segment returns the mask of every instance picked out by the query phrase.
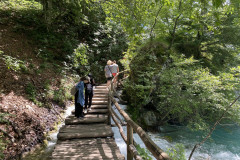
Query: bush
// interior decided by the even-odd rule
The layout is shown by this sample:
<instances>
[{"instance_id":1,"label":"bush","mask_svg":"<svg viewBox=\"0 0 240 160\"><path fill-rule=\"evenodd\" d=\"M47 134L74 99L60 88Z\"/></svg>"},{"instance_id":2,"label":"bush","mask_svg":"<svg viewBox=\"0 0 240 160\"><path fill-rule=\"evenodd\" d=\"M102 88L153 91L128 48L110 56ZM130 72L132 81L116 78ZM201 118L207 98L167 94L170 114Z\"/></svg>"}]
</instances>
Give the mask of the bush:
<instances>
[{"instance_id":1,"label":"bush","mask_svg":"<svg viewBox=\"0 0 240 160\"><path fill-rule=\"evenodd\" d=\"M32 101L36 99L36 90L35 86L31 83L28 83L26 86L25 91L27 95L28 95L30 100L32 100Z\"/></svg>"},{"instance_id":2,"label":"bush","mask_svg":"<svg viewBox=\"0 0 240 160\"><path fill-rule=\"evenodd\" d=\"M211 74L207 68L204 69L197 64L195 64L194 60L190 58L191 59L185 59L179 60L173 65L157 75L156 76L156 88L153 93L153 103L156 107L159 113L159 117L161 117L161 121L187 125L191 128L196 129L204 129L208 128L208 124L215 122L226 109L236 96L235 91L238 83L236 78L231 74L224 73L218 76ZM239 112L234 106L225 116L239 123L239 119L237 115Z\"/></svg>"},{"instance_id":3,"label":"bush","mask_svg":"<svg viewBox=\"0 0 240 160\"><path fill-rule=\"evenodd\" d=\"M72 96L70 92L70 90L75 83L74 84L74 80L69 77L67 77L62 79L61 78L61 83L59 89L55 90L54 91L53 96L53 100L60 104L60 105L64 106L65 102L68 100L72 100Z\"/></svg>"},{"instance_id":4,"label":"bush","mask_svg":"<svg viewBox=\"0 0 240 160\"><path fill-rule=\"evenodd\" d=\"M44 106L43 105L43 103L38 100L37 97L37 91L35 90L37 90L35 86L31 83L28 83L25 88L25 91L28 96L28 98L32 101L37 105L40 107Z\"/></svg>"},{"instance_id":5,"label":"bush","mask_svg":"<svg viewBox=\"0 0 240 160\"><path fill-rule=\"evenodd\" d=\"M136 117L139 117L144 108L149 109L154 109L158 117L159 124L169 123L172 124L187 125L193 129L202 129L200 130L208 129L210 124L214 122L219 118L236 96L236 92L239 88L237 76L238 75L237 68L233 68L230 73L220 73L217 75L213 75L208 68L203 68L200 63L192 58L186 58L176 55L172 57L173 63L163 70L160 64L147 64L143 61L155 60L154 55L150 55L142 54L135 57L130 65L131 71L129 80L124 85L124 89L131 107L128 111ZM238 101L228 112L225 117L227 117L235 122L240 122L239 111L236 106L240 103ZM135 110L131 108L135 106Z\"/></svg>"},{"instance_id":6,"label":"bush","mask_svg":"<svg viewBox=\"0 0 240 160\"><path fill-rule=\"evenodd\" d=\"M176 144L173 148L169 148L167 152L167 153L170 157L171 159L176 160L186 160L185 153L184 147L185 148L183 144Z\"/></svg>"},{"instance_id":7,"label":"bush","mask_svg":"<svg viewBox=\"0 0 240 160\"><path fill-rule=\"evenodd\" d=\"M0 58L4 61L7 68L12 70L16 72L21 70L22 71L26 73L28 72L27 66L26 65L24 61L18 59L11 56L6 55L2 55L3 53L2 51L0 54L1 57Z\"/></svg>"},{"instance_id":8,"label":"bush","mask_svg":"<svg viewBox=\"0 0 240 160\"><path fill-rule=\"evenodd\" d=\"M152 158L153 157L149 156L150 152L144 148L141 148L139 144L136 146L136 148L139 154L142 158L144 160L152 160Z\"/></svg>"}]
</instances>

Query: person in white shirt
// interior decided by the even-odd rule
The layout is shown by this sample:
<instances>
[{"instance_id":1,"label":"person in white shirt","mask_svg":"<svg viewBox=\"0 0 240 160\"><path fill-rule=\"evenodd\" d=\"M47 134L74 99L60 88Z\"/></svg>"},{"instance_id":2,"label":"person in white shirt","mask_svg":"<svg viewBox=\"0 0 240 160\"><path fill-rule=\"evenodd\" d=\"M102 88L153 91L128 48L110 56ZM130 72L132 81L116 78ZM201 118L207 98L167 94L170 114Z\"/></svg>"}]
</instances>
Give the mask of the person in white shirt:
<instances>
[{"instance_id":1,"label":"person in white shirt","mask_svg":"<svg viewBox=\"0 0 240 160\"><path fill-rule=\"evenodd\" d=\"M117 87L117 78L119 77L115 77L117 75L118 72L119 74L119 69L118 64L117 66L115 59L112 64L111 70L112 72L113 78L114 76L115 78L114 81L114 86Z\"/></svg>"},{"instance_id":2,"label":"person in white shirt","mask_svg":"<svg viewBox=\"0 0 240 160\"><path fill-rule=\"evenodd\" d=\"M113 61L109 60L108 59L107 64L104 69L105 73L105 76L107 80L107 89L111 83L112 75L112 70L111 72L112 68L112 64L111 66L112 62Z\"/></svg>"}]
</instances>

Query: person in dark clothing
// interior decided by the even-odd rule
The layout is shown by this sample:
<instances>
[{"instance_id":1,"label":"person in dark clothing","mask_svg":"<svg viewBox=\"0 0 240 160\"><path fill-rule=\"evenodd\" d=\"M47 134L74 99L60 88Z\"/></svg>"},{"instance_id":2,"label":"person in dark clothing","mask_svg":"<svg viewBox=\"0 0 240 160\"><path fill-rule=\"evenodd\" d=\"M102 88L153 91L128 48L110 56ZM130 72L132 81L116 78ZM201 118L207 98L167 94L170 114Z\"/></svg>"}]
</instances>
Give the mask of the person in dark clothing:
<instances>
[{"instance_id":1,"label":"person in dark clothing","mask_svg":"<svg viewBox=\"0 0 240 160\"><path fill-rule=\"evenodd\" d=\"M87 113L87 111L91 110L92 98L94 93L93 92L93 86L95 86L95 82L93 77L91 73L89 73L88 76L89 78L87 83L85 83L85 112L83 113Z\"/></svg>"},{"instance_id":2,"label":"person in dark clothing","mask_svg":"<svg viewBox=\"0 0 240 160\"><path fill-rule=\"evenodd\" d=\"M84 117L83 110L84 103L85 103L84 95L83 91L84 93L84 81L85 83L87 79L86 77L82 77L79 82L76 86L77 93L76 91L75 96L75 117L79 118L83 118Z\"/></svg>"}]
</instances>

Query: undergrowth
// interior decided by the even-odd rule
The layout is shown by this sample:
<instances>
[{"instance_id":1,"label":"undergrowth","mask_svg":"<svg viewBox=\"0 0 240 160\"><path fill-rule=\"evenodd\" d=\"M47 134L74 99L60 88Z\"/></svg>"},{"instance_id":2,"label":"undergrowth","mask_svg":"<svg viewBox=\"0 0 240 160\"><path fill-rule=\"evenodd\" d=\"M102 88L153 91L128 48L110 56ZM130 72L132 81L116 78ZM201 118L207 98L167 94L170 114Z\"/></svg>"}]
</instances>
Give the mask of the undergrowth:
<instances>
[{"instance_id":1,"label":"undergrowth","mask_svg":"<svg viewBox=\"0 0 240 160\"><path fill-rule=\"evenodd\" d=\"M144 160L153 160L151 156L150 157L150 152L144 148L140 147L139 143L136 147L137 150L139 154L142 158Z\"/></svg>"}]
</instances>

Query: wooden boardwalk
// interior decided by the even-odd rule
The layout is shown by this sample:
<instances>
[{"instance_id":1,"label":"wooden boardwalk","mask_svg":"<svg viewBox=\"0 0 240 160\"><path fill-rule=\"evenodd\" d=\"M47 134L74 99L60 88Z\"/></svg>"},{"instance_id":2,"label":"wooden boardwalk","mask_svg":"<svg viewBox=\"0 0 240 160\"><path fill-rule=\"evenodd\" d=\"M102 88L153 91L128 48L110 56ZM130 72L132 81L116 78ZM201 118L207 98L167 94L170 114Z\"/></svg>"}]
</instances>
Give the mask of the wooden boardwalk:
<instances>
[{"instance_id":1,"label":"wooden boardwalk","mask_svg":"<svg viewBox=\"0 0 240 160\"><path fill-rule=\"evenodd\" d=\"M92 110L88 112L86 116L82 119L77 119L72 115L66 118L64 126L59 130L58 139L57 143L51 157L54 160L113 160L124 160L125 158L121 153L113 137L113 132L110 125L107 125L108 117L108 93L105 85L95 87L94 94L92 106Z\"/></svg>"}]
</instances>

